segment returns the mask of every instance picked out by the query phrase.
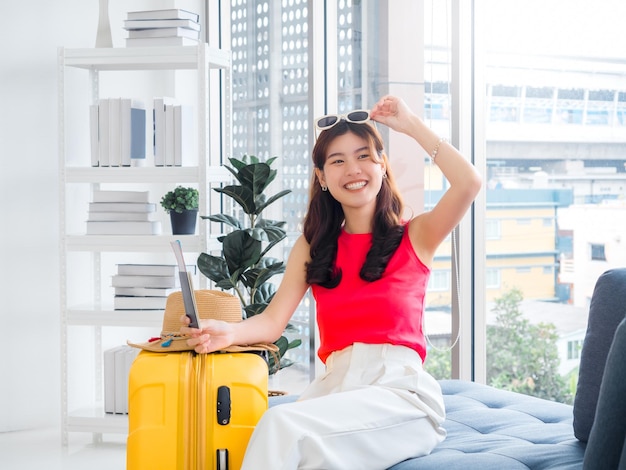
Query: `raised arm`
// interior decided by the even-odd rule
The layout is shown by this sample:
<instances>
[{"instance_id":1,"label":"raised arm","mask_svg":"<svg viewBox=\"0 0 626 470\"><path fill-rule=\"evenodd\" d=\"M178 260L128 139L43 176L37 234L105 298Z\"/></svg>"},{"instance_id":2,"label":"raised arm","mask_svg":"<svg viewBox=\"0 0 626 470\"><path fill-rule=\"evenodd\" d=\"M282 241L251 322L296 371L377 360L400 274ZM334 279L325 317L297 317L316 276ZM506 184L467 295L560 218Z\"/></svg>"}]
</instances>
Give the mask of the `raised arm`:
<instances>
[{"instance_id":1,"label":"raised arm","mask_svg":"<svg viewBox=\"0 0 626 470\"><path fill-rule=\"evenodd\" d=\"M437 204L431 211L418 215L410 222L409 233L412 243L423 262L430 264L438 246L460 221L480 190L482 180L474 166L468 161L451 145L443 140L435 133L415 114L411 111L404 101L394 96L385 96L374 106L371 112L372 119L386 125L395 131L403 133L415 139L422 148L432 157L450 184L448 189Z\"/></svg>"},{"instance_id":2,"label":"raised arm","mask_svg":"<svg viewBox=\"0 0 626 470\"><path fill-rule=\"evenodd\" d=\"M182 332L191 335L188 344L194 348L197 353L206 353L216 351L232 345L243 345L259 343L271 343L280 337L294 312L309 286L306 282L306 264L309 260L309 246L304 237L300 236L291 251L282 281L274 297L264 312L239 323L230 323L214 320L201 320L201 329L182 328Z\"/></svg>"}]
</instances>

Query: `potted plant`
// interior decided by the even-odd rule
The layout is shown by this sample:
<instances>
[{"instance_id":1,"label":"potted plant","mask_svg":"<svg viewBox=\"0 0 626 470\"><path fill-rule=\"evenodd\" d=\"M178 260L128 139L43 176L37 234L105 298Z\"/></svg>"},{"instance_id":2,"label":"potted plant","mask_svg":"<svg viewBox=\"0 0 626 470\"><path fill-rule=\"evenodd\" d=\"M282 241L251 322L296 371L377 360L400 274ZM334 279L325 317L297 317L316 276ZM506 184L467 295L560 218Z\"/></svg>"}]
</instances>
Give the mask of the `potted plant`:
<instances>
[{"instance_id":1,"label":"potted plant","mask_svg":"<svg viewBox=\"0 0 626 470\"><path fill-rule=\"evenodd\" d=\"M270 205L292 191L284 190L271 196L264 193L268 186L275 179L277 171L270 167L277 157L262 162L256 157L244 155L241 160L229 158L232 167L225 165L239 183L213 190L231 198L243 211L243 221L224 213L206 216L200 218L224 224L232 229L229 233L218 238L222 245L221 257L201 252L198 258L197 265L200 272L213 281L217 287L226 290L232 289L241 301L245 315L249 318L262 312L268 305L275 293L277 287L269 280L274 276L284 272L285 266L283 262L267 255L271 248L286 238L285 222L264 219L261 214ZM274 343L279 347L278 362L270 356L270 375L294 363L283 357L287 350L297 347L302 343L299 339L290 341L283 335ZM289 324L286 331L294 328Z\"/></svg>"},{"instance_id":2,"label":"potted plant","mask_svg":"<svg viewBox=\"0 0 626 470\"><path fill-rule=\"evenodd\" d=\"M194 234L196 224L199 202L199 192L196 188L177 186L174 190L167 192L162 198L160 202L165 211L170 214L170 218L173 234Z\"/></svg>"}]
</instances>

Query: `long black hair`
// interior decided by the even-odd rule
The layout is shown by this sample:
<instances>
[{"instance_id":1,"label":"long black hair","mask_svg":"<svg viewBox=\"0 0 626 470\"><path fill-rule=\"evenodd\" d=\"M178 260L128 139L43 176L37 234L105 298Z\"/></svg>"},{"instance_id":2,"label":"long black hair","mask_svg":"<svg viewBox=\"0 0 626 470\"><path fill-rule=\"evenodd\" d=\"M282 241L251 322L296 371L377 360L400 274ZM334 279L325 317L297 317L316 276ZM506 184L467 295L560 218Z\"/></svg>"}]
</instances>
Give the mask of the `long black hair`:
<instances>
[{"instance_id":1,"label":"long black hair","mask_svg":"<svg viewBox=\"0 0 626 470\"><path fill-rule=\"evenodd\" d=\"M376 207L374 217L372 246L360 271L360 278L370 282L380 279L392 255L400 244L404 228L401 219L404 206L384 152L382 138L376 128L368 123L352 123L342 120L335 126L322 132L316 142L312 154L314 167L323 170L329 145L337 137L350 132L366 140L372 150L372 159L385 166L386 174L376 199ZM303 233L310 246L311 262L306 265L306 279L309 284L316 284L329 288L337 287L341 279L341 271L335 264L339 236L345 219L341 204L327 191L322 191L314 171L310 186L309 206L304 221Z\"/></svg>"}]
</instances>

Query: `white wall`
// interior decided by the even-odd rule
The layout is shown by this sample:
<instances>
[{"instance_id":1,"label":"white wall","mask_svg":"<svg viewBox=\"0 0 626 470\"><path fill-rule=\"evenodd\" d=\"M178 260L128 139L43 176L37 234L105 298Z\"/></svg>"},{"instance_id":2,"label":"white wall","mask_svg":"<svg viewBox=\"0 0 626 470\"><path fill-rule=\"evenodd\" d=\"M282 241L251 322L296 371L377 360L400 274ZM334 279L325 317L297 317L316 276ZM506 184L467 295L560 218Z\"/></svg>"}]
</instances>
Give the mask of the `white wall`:
<instances>
[{"instance_id":1,"label":"white wall","mask_svg":"<svg viewBox=\"0 0 626 470\"><path fill-rule=\"evenodd\" d=\"M58 216L57 67L57 47L94 47L98 21L98 0L25 0L20 2L3 1L0 5L0 102L2 106L0 117L0 197L4 204L0 243L0 352L0 432L59 424L60 418L60 357ZM110 0L110 14L114 47L123 47L122 21L126 11L174 6L189 7L191 0Z\"/></svg>"},{"instance_id":2,"label":"white wall","mask_svg":"<svg viewBox=\"0 0 626 470\"><path fill-rule=\"evenodd\" d=\"M0 234L0 284L2 303L0 311L1 332L0 387L0 432L56 423L59 419L60 383L58 236L58 184L56 56L58 45L70 45L74 47L92 47L97 21L97 2L80 0L28 0L23 2L2 2L0 9L0 42L2 49L0 68L0 102L4 111L0 115L0 197L4 202L4 220Z\"/></svg>"}]
</instances>

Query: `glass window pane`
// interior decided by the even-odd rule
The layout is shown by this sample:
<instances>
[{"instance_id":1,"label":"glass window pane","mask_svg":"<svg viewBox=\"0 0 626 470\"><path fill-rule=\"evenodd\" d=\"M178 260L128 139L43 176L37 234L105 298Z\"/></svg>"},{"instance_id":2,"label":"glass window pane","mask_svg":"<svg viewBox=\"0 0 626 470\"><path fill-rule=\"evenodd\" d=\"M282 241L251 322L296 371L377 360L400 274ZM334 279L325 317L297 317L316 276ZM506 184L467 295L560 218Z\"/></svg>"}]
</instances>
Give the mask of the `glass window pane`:
<instances>
[{"instance_id":1,"label":"glass window pane","mask_svg":"<svg viewBox=\"0 0 626 470\"><path fill-rule=\"evenodd\" d=\"M622 240L626 210L623 199L626 182L626 135L624 123L623 47L619 56L614 40L622 29L613 10L626 11L617 0L598 3L598 14L589 15L584 5L560 0L549 2L531 1L523 10L515 0L487 0L481 7L482 17L485 70L476 71L485 77L488 112L484 130L487 165L486 212L486 233L487 362L487 382L498 387L571 403L574 395L580 351L585 332L589 301L597 278L607 268L623 266L626 254ZM602 35L581 39L577 31L602 28ZM501 221L496 238L495 220Z\"/></svg>"},{"instance_id":2,"label":"glass window pane","mask_svg":"<svg viewBox=\"0 0 626 470\"><path fill-rule=\"evenodd\" d=\"M230 7L230 39L233 63L232 78L233 118L233 156L254 155L262 160L279 157L273 165L279 175L271 186L271 195L287 188L292 192L270 207L263 217L286 221L287 240L280 243L274 256L285 261L300 232L299 227L306 210L310 170L309 114L310 100L308 85L309 81L309 11L307 2L283 2L232 0ZM290 340L302 339L302 346L287 351L286 358L295 364L280 372L283 377L279 385L294 393L301 390L309 380L312 354L310 346L312 299L307 295L292 318L293 329L285 334ZM277 285L280 275L270 280Z\"/></svg>"}]
</instances>

